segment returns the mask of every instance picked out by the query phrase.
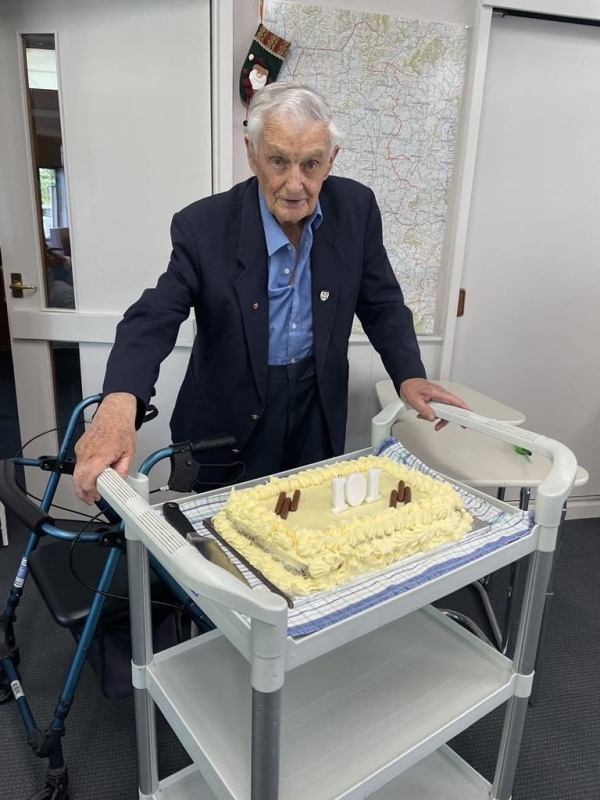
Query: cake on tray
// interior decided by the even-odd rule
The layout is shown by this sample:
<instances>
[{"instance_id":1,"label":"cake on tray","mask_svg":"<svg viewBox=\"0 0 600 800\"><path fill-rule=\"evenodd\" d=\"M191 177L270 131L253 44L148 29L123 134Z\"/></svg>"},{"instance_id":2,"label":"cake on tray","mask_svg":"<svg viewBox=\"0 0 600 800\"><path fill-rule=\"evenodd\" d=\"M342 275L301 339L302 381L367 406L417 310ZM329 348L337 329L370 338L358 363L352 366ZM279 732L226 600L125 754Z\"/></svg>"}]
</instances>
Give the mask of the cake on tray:
<instances>
[{"instance_id":1,"label":"cake on tray","mask_svg":"<svg viewBox=\"0 0 600 800\"><path fill-rule=\"evenodd\" d=\"M458 539L471 529L472 518L465 509L460 495L446 482L434 479L391 459L374 455L301 470L287 477L272 477L268 483L245 489L232 489L228 500L212 522L219 535L277 587L293 597L329 589L388 566L402 559Z\"/></svg>"}]
</instances>

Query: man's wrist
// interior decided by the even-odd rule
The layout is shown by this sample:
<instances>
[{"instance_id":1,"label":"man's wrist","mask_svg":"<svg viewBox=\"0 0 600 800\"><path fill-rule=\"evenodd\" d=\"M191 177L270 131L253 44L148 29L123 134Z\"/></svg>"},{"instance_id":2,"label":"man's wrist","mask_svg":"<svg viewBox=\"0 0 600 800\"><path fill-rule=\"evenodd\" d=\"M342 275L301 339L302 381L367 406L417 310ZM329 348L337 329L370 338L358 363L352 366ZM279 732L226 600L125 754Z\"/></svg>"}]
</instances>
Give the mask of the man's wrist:
<instances>
[{"instance_id":1,"label":"man's wrist","mask_svg":"<svg viewBox=\"0 0 600 800\"><path fill-rule=\"evenodd\" d=\"M103 415L107 413L118 413L120 417L130 417L133 425L137 410L137 396L126 392L112 392L103 397L98 411L101 410Z\"/></svg>"}]
</instances>

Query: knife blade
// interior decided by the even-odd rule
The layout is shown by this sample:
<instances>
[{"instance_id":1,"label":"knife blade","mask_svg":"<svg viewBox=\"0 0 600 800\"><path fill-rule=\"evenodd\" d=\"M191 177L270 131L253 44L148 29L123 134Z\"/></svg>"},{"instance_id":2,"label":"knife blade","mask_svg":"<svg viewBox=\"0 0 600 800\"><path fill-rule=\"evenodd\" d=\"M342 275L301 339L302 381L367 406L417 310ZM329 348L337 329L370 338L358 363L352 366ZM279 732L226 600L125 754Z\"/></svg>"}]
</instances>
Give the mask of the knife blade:
<instances>
[{"instance_id":1,"label":"knife blade","mask_svg":"<svg viewBox=\"0 0 600 800\"><path fill-rule=\"evenodd\" d=\"M212 563L222 568L240 580L246 585L250 585L242 573L231 561L217 542L208 537L198 534L191 522L176 502L165 502L162 507L163 514L168 523L198 549L202 556Z\"/></svg>"}]
</instances>

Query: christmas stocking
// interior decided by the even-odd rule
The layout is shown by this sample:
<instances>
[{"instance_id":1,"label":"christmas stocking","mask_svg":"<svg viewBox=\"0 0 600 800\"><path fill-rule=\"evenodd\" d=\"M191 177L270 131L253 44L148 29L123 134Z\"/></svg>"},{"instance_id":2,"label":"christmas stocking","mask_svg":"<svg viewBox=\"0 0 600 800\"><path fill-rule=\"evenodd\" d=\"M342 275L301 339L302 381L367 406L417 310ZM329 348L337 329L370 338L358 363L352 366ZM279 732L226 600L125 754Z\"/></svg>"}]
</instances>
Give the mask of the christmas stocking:
<instances>
[{"instance_id":1,"label":"christmas stocking","mask_svg":"<svg viewBox=\"0 0 600 800\"><path fill-rule=\"evenodd\" d=\"M240 96L244 104L248 105L254 93L267 84L275 81L278 75L290 43L267 29L264 25L260 24L255 34L249 51L240 74Z\"/></svg>"}]
</instances>

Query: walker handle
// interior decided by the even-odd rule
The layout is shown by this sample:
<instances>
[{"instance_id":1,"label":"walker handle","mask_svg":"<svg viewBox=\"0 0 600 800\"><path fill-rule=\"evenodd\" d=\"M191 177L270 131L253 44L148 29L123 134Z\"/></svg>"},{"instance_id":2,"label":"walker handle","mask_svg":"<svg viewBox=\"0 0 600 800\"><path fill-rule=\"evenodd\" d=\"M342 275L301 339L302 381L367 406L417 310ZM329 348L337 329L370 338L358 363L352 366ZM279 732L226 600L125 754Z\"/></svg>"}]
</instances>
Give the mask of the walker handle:
<instances>
[{"instance_id":1,"label":"walker handle","mask_svg":"<svg viewBox=\"0 0 600 800\"><path fill-rule=\"evenodd\" d=\"M30 530L38 534L43 533L42 528L46 524L54 525L54 519L33 502L23 491L19 486L15 478L14 462L9 459L0 461L0 501Z\"/></svg>"}]
</instances>

